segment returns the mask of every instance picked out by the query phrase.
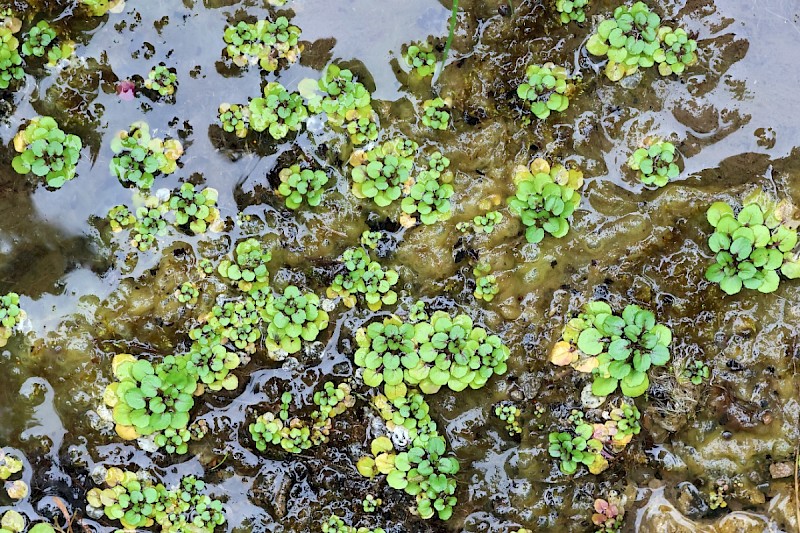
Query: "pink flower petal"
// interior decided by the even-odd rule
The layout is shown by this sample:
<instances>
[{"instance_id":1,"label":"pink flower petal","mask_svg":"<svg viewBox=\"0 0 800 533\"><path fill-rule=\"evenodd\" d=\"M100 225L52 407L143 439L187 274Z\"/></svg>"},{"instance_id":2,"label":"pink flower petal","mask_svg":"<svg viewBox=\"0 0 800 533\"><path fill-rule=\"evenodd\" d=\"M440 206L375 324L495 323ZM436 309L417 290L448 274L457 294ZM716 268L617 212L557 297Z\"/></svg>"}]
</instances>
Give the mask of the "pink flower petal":
<instances>
[{"instance_id":1,"label":"pink flower petal","mask_svg":"<svg viewBox=\"0 0 800 533\"><path fill-rule=\"evenodd\" d=\"M132 101L135 97L136 86L135 83L129 80L121 80L116 87L116 92L122 101Z\"/></svg>"}]
</instances>

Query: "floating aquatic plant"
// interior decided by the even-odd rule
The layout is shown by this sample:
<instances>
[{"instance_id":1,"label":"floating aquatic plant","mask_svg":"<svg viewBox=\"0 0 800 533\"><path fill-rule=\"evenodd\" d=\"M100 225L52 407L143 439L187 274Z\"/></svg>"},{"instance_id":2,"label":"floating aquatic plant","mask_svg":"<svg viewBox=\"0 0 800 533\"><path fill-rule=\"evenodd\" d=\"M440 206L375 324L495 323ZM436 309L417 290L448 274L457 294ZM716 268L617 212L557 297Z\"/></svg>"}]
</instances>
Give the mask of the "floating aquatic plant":
<instances>
[{"instance_id":1,"label":"floating aquatic plant","mask_svg":"<svg viewBox=\"0 0 800 533\"><path fill-rule=\"evenodd\" d=\"M177 88L177 75L174 69L170 69L163 63L152 68L144 82L146 89L156 92L163 97L173 96Z\"/></svg>"},{"instance_id":2,"label":"floating aquatic plant","mask_svg":"<svg viewBox=\"0 0 800 533\"><path fill-rule=\"evenodd\" d=\"M251 61L259 63L260 67L268 72L277 70L282 61L287 64L296 62L303 48L298 42L301 32L300 28L289 23L286 17L280 16L273 21L267 20L260 20L255 23L249 23L242 21L225 29L223 38L226 43L225 53L238 67L243 67Z\"/></svg>"},{"instance_id":3,"label":"floating aquatic plant","mask_svg":"<svg viewBox=\"0 0 800 533\"><path fill-rule=\"evenodd\" d=\"M658 36L658 30L662 19L640 0L630 7L623 5L614 10L613 19L607 19L599 24L596 31L587 42L586 48L592 54L598 56L607 56L608 62L605 68L605 74L611 81L617 81L636 72L639 67L647 68L655 65L655 55L662 48Z\"/></svg>"},{"instance_id":4,"label":"floating aquatic plant","mask_svg":"<svg viewBox=\"0 0 800 533\"><path fill-rule=\"evenodd\" d=\"M575 433L567 432L551 432L548 436L549 447L548 452L550 456L559 459L559 467L562 473L569 475L574 474L581 463L590 468L599 459L602 448L602 442L592 438L593 430L590 424L581 424L575 427Z\"/></svg>"},{"instance_id":5,"label":"floating aquatic plant","mask_svg":"<svg viewBox=\"0 0 800 533\"><path fill-rule=\"evenodd\" d=\"M672 74L680 75L689 67L697 63L697 43L694 39L690 39L686 31L680 28L673 29L668 26L661 26L657 33L660 44L660 48L654 52L654 59L658 67L659 73L663 76L668 76Z\"/></svg>"},{"instance_id":6,"label":"floating aquatic plant","mask_svg":"<svg viewBox=\"0 0 800 533\"><path fill-rule=\"evenodd\" d=\"M346 524L341 518L335 515L331 515L328 520L321 525L322 533L386 533L384 529L379 527L374 529L370 529L365 527L361 527L357 528Z\"/></svg>"},{"instance_id":7,"label":"floating aquatic plant","mask_svg":"<svg viewBox=\"0 0 800 533\"><path fill-rule=\"evenodd\" d=\"M256 343L262 336L260 327L261 319L260 314L261 310L252 298L247 298L225 302L221 305L213 306L210 314L206 317L208 326L215 335L225 339L238 350L245 353L254 353L256 349Z\"/></svg>"},{"instance_id":8,"label":"floating aquatic plant","mask_svg":"<svg viewBox=\"0 0 800 533\"><path fill-rule=\"evenodd\" d=\"M225 328L218 320L211 324L207 324L190 330L189 337L193 341L187 356L187 371L198 376L199 382L212 391L227 390L235 390L239 385L238 377L231 372L241 365L241 357L234 351L225 347L229 340L223 336Z\"/></svg>"},{"instance_id":9,"label":"floating aquatic plant","mask_svg":"<svg viewBox=\"0 0 800 533\"><path fill-rule=\"evenodd\" d=\"M144 190L150 189L156 176L160 174L170 174L177 169L177 161L184 151L180 141L173 139L162 140L151 136L148 124L140 121L132 124L128 131L121 131L112 139L111 148L115 155L112 159L110 165L111 172L118 178L123 185L134 185Z\"/></svg>"},{"instance_id":10,"label":"floating aquatic plant","mask_svg":"<svg viewBox=\"0 0 800 533\"><path fill-rule=\"evenodd\" d=\"M156 365L145 359L138 359L128 354L119 354L114 357L112 365L116 380L108 386L104 394L104 401L112 410L117 433L122 439L131 440L144 436L153 435L155 439L168 430L179 432L186 432L190 419L189 413L194 405L194 395L198 387L196 375L187 372L187 361L185 357L168 356ZM186 453L189 434L185 433L186 440L183 435L179 435L180 444L169 450L175 453Z\"/></svg>"},{"instance_id":11,"label":"floating aquatic plant","mask_svg":"<svg viewBox=\"0 0 800 533\"><path fill-rule=\"evenodd\" d=\"M627 444L636 435L640 434L641 428L640 422L641 414L637 407L631 403L622 402L619 406L612 409L609 414L610 421L615 423L616 431L612 437L615 442Z\"/></svg>"},{"instance_id":12,"label":"floating aquatic plant","mask_svg":"<svg viewBox=\"0 0 800 533\"><path fill-rule=\"evenodd\" d=\"M25 129L18 132L14 138L13 144L15 149L19 154L12 159L12 168L21 175L31 173L38 177L44 178L48 187L59 188L68 181L74 178L82 144L81 140L77 135L67 134L61 130L55 120L51 117L44 116L33 118Z\"/></svg>"},{"instance_id":13,"label":"floating aquatic plant","mask_svg":"<svg viewBox=\"0 0 800 533\"><path fill-rule=\"evenodd\" d=\"M487 302L491 301L499 291L499 284L495 275L491 274L491 266L487 263L480 263L472 270L475 277L476 287L473 294L476 299L481 299Z\"/></svg>"},{"instance_id":14,"label":"floating aquatic plant","mask_svg":"<svg viewBox=\"0 0 800 533\"><path fill-rule=\"evenodd\" d=\"M708 241L709 247L715 254L715 263L706 269L705 276L710 282L717 283L724 292L731 295L739 292L743 288L754 289L765 294L777 290L780 280L779 273L788 279L800 279L800 262L794 253L799 238L794 224L788 225L794 209L788 201L777 203L761 195L745 199L743 207L735 214L733 207L725 202L714 202L707 211L707 218L714 230Z\"/></svg>"},{"instance_id":15,"label":"floating aquatic plant","mask_svg":"<svg viewBox=\"0 0 800 533\"><path fill-rule=\"evenodd\" d=\"M26 521L23 515L12 509L5 512L0 520L0 533L21 533L25 531L28 533L56 533L54 528L50 525L46 523L39 523L31 525L26 531Z\"/></svg>"},{"instance_id":16,"label":"floating aquatic plant","mask_svg":"<svg viewBox=\"0 0 800 533\"><path fill-rule=\"evenodd\" d=\"M225 523L226 519L222 502L205 495L205 483L193 476L182 477L179 488L168 489L161 483L156 483L147 471L136 473L113 467L107 470L104 477L105 488L96 487L89 490L86 496L89 510L104 515L111 520L118 520L126 530L134 530L152 527L157 524L163 533L193 532L200 533L212 533L216 527Z\"/></svg>"},{"instance_id":17,"label":"floating aquatic plant","mask_svg":"<svg viewBox=\"0 0 800 533\"><path fill-rule=\"evenodd\" d=\"M627 163L630 168L637 171L640 179L644 184L664 187L669 181L678 177L680 171L676 161L676 149L672 143L648 138L645 142L645 147L637 149L629 158Z\"/></svg>"},{"instance_id":18,"label":"floating aquatic plant","mask_svg":"<svg viewBox=\"0 0 800 533\"><path fill-rule=\"evenodd\" d=\"M694 385L701 385L702 383L710 378L710 369L706 364L699 360L695 360L684 368L680 375L681 379L690 382Z\"/></svg>"},{"instance_id":19,"label":"floating aquatic plant","mask_svg":"<svg viewBox=\"0 0 800 533\"><path fill-rule=\"evenodd\" d=\"M485 385L492 375L503 375L506 371L506 361L509 356L509 349L498 336L489 334L483 328L474 327L472 319L468 315L462 314L452 317L442 311L437 311L430 316L430 338L419 346L419 355L421 362L415 372L407 372L412 385L418 384L421 391L427 394L435 393L444 385L457 392L467 388L478 389Z\"/></svg>"},{"instance_id":20,"label":"floating aquatic plant","mask_svg":"<svg viewBox=\"0 0 800 533\"><path fill-rule=\"evenodd\" d=\"M197 288L194 283L188 281L183 283L182 283L176 292L176 296L179 302L191 305L193 305L197 303L199 295L199 292Z\"/></svg>"},{"instance_id":21,"label":"floating aquatic plant","mask_svg":"<svg viewBox=\"0 0 800 533\"><path fill-rule=\"evenodd\" d=\"M19 41L14 35L15 31L5 25L0 28L0 89L7 89L23 78L25 74L22 67L23 61L19 51Z\"/></svg>"},{"instance_id":22,"label":"floating aquatic plant","mask_svg":"<svg viewBox=\"0 0 800 533\"><path fill-rule=\"evenodd\" d=\"M21 50L22 56L47 57L49 65L55 65L59 60L69 58L72 54L74 50L74 44L70 42L60 42L54 29L45 20L41 20L24 35Z\"/></svg>"},{"instance_id":23,"label":"floating aquatic plant","mask_svg":"<svg viewBox=\"0 0 800 533\"><path fill-rule=\"evenodd\" d=\"M252 289L254 284L267 284L269 275L267 264L271 259L271 254L261 242L254 238L249 238L238 243L235 248L233 261L229 259L223 259L218 266L218 273L224 278L237 283L241 290L248 291Z\"/></svg>"},{"instance_id":24,"label":"floating aquatic plant","mask_svg":"<svg viewBox=\"0 0 800 533\"><path fill-rule=\"evenodd\" d=\"M300 130L308 117L308 112L303 102L301 95L295 92L290 92L278 82L270 82L264 88L264 97L252 99L249 104L250 118L250 128L257 132L267 131L273 139L278 140L285 138L291 132L295 132Z\"/></svg>"},{"instance_id":25,"label":"floating aquatic plant","mask_svg":"<svg viewBox=\"0 0 800 533\"><path fill-rule=\"evenodd\" d=\"M567 109L569 102L569 97L574 90L574 86L570 81L565 68L549 63L542 65L530 65L526 70L526 82L517 87L517 94L534 115L540 119L546 119L553 112L561 112Z\"/></svg>"},{"instance_id":26,"label":"floating aquatic plant","mask_svg":"<svg viewBox=\"0 0 800 533\"><path fill-rule=\"evenodd\" d=\"M559 15L562 24L566 24L572 21L583 23L586 19L586 15L585 10L588 6L590 0L556 0L556 9Z\"/></svg>"},{"instance_id":27,"label":"floating aquatic plant","mask_svg":"<svg viewBox=\"0 0 800 533\"><path fill-rule=\"evenodd\" d=\"M494 407L494 414L501 420L506 423L505 429L511 436L521 434L522 429L519 423L521 412L518 406L517 406L511 402L503 402Z\"/></svg>"},{"instance_id":28,"label":"floating aquatic plant","mask_svg":"<svg viewBox=\"0 0 800 533\"><path fill-rule=\"evenodd\" d=\"M488 234L492 233L497 224L501 223L503 219L502 213L498 211L491 211L483 215L476 215L473 219L473 224L476 229L476 231Z\"/></svg>"},{"instance_id":29,"label":"floating aquatic plant","mask_svg":"<svg viewBox=\"0 0 800 533\"><path fill-rule=\"evenodd\" d=\"M377 248L379 242L382 236L382 232L378 231L373 231L365 230L362 234L360 238L360 243L365 247L373 250Z\"/></svg>"},{"instance_id":30,"label":"floating aquatic plant","mask_svg":"<svg viewBox=\"0 0 800 533\"><path fill-rule=\"evenodd\" d=\"M128 207L124 205L116 205L109 210L107 217L110 226L113 232L117 233L134 225L136 221L136 217L130 211Z\"/></svg>"},{"instance_id":31,"label":"floating aquatic plant","mask_svg":"<svg viewBox=\"0 0 800 533\"><path fill-rule=\"evenodd\" d=\"M246 137L249 131L249 127L250 111L249 107L237 104L232 104L224 103L219 106L219 119L222 125L223 130L229 133L234 133L237 137L242 138Z\"/></svg>"},{"instance_id":32,"label":"floating aquatic plant","mask_svg":"<svg viewBox=\"0 0 800 533\"><path fill-rule=\"evenodd\" d=\"M355 159L355 165L351 172L353 182L352 189L354 195L359 198L370 198L379 206L386 207L402 196L404 186L411 181L411 174L414 164L413 156L404 155L403 140L399 138L376 146L363 154L363 158Z\"/></svg>"},{"instance_id":33,"label":"floating aquatic plant","mask_svg":"<svg viewBox=\"0 0 800 533\"><path fill-rule=\"evenodd\" d=\"M0 533L21 533L25 528L25 518L17 512L13 510L9 510L4 513L0 519Z\"/></svg>"},{"instance_id":34,"label":"floating aquatic plant","mask_svg":"<svg viewBox=\"0 0 800 533\"><path fill-rule=\"evenodd\" d=\"M28 56L43 57L47 48L56 38L55 30L43 19L30 29L24 36L21 51L23 56Z\"/></svg>"},{"instance_id":35,"label":"floating aquatic plant","mask_svg":"<svg viewBox=\"0 0 800 533\"><path fill-rule=\"evenodd\" d=\"M368 494L362 501L362 507L365 513L374 513L382 505L383 501L379 498L377 498L370 494Z\"/></svg>"},{"instance_id":36,"label":"floating aquatic plant","mask_svg":"<svg viewBox=\"0 0 800 533\"><path fill-rule=\"evenodd\" d=\"M262 317L268 325L265 343L268 350L272 352L279 350L291 354L298 352L301 347L302 341L310 342L315 340L321 331L328 327L328 313L321 308L319 297L313 293L303 293L295 286L289 285L282 294L275 295L267 301L267 305L261 312Z\"/></svg>"},{"instance_id":37,"label":"floating aquatic plant","mask_svg":"<svg viewBox=\"0 0 800 533\"><path fill-rule=\"evenodd\" d=\"M196 190L194 185L185 182L180 189L170 195L163 201L157 196L151 195L145 196L137 195L136 203L140 205L133 211L125 205L118 205L111 208L107 215L112 231L116 233L126 229L131 229L131 244L141 251L148 251L159 237L167 234L170 223L181 230L197 234L203 233L209 229L218 232L220 224L219 213L216 207L217 191L210 188Z\"/></svg>"},{"instance_id":38,"label":"floating aquatic plant","mask_svg":"<svg viewBox=\"0 0 800 533\"><path fill-rule=\"evenodd\" d=\"M322 170L302 169L298 163L288 168L282 169L279 173L279 177L281 182L277 190L278 194L285 198L285 204L290 209L296 209L305 201L308 205L313 207L319 205L321 201L324 186L328 183L329 179L328 175Z\"/></svg>"},{"instance_id":39,"label":"floating aquatic plant","mask_svg":"<svg viewBox=\"0 0 800 533\"><path fill-rule=\"evenodd\" d=\"M355 307L357 295L363 295L370 310L376 311L380 309L383 304L391 305L397 302L397 294L392 288L398 281L398 275L396 271L390 269L386 270L376 261L372 260L363 248L352 248L345 251L342 256L342 263L346 272L336 275L331 285L327 290L328 297L332 298L340 296L347 307Z\"/></svg>"},{"instance_id":40,"label":"floating aquatic plant","mask_svg":"<svg viewBox=\"0 0 800 533\"><path fill-rule=\"evenodd\" d=\"M502 213L498 211L490 211L483 215L476 215L471 222L459 222L455 227L462 233L472 229L479 234L491 234L494 230L497 224L500 224L504 218Z\"/></svg>"},{"instance_id":41,"label":"floating aquatic plant","mask_svg":"<svg viewBox=\"0 0 800 533\"><path fill-rule=\"evenodd\" d=\"M421 361L416 349L417 344L426 340L427 327L402 322L398 317L394 316L372 323L366 328L359 329L356 335L357 349L354 356L355 364L363 369L362 377L366 385L376 387L385 384L384 388L389 399L405 396L407 390L404 373L417 368Z\"/></svg>"},{"instance_id":42,"label":"floating aquatic plant","mask_svg":"<svg viewBox=\"0 0 800 533\"><path fill-rule=\"evenodd\" d=\"M4 481L13 475L21 471L22 469L22 462L10 455L2 454L0 457L0 480ZM19 497L16 496L13 491L8 495L13 499L20 499L26 495L27 495L27 487L25 490L25 494ZM13 487L12 483L7 483L5 487Z\"/></svg>"},{"instance_id":43,"label":"floating aquatic plant","mask_svg":"<svg viewBox=\"0 0 800 533\"><path fill-rule=\"evenodd\" d=\"M407 320L412 323L427 321L430 318L426 310L425 302L417 299L409 308L408 313Z\"/></svg>"},{"instance_id":44,"label":"floating aquatic plant","mask_svg":"<svg viewBox=\"0 0 800 533\"><path fill-rule=\"evenodd\" d=\"M356 80L351 70L344 69L332 64L327 67L318 83L319 88L325 95L318 108L326 113L328 122L333 125L340 126L353 117L353 113L360 109L369 107L371 103L371 95L364 85Z\"/></svg>"},{"instance_id":45,"label":"floating aquatic plant","mask_svg":"<svg viewBox=\"0 0 800 533\"><path fill-rule=\"evenodd\" d=\"M5 346L14 331L25 318L26 314L19 306L19 295L14 292L10 292L0 297L0 347ZM0 468L0 476L3 471Z\"/></svg>"},{"instance_id":46,"label":"floating aquatic plant","mask_svg":"<svg viewBox=\"0 0 800 533\"><path fill-rule=\"evenodd\" d=\"M0 482L4 485L6 494L13 500L19 500L25 498L29 492L29 488L25 482L21 479L12 479L21 475L24 467L23 461L15 454L6 452L0 449ZM6 519L4 515L2 525L6 527Z\"/></svg>"},{"instance_id":47,"label":"floating aquatic plant","mask_svg":"<svg viewBox=\"0 0 800 533\"><path fill-rule=\"evenodd\" d=\"M219 219L219 211L216 206L218 197L218 191L212 188L196 189L192 183L183 183L178 191L171 194L167 203L170 212L175 218L175 225L182 227L188 226L190 231L194 234L200 234L205 233L209 226Z\"/></svg>"},{"instance_id":48,"label":"floating aquatic plant","mask_svg":"<svg viewBox=\"0 0 800 533\"><path fill-rule=\"evenodd\" d=\"M484 329L474 327L471 318L463 314L453 318L441 311L436 311L426 322L406 323L396 316L389 317L358 330L356 334L357 349L354 358L356 365L363 368L363 378L366 385L378 387L383 383L386 396L392 400L405 395L409 386L418 386L421 391L427 394L435 393L444 385L455 391L461 391L468 387L475 389L482 387L492 375L505 373L509 350L496 335L488 335Z\"/></svg>"},{"instance_id":49,"label":"floating aquatic plant","mask_svg":"<svg viewBox=\"0 0 800 533\"><path fill-rule=\"evenodd\" d=\"M599 528L595 533L620 533L623 523L625 497L620 498L613 490L607 499L599 498L594 501L592 518L592 523Z\"/></svg>"},{"instance_id":50,"label":"floating aquatic plant","mask_svg":"<svg viewBox=\"0 0 800 533\"><path fill-rule=\"evenodd\" d=\"M460 469L456 457L448 456L444 437L440 436L436 423L429 417L429 406L422 395L413 391L406 397L399 397L391 400L380 394L374 401L390 432L402 432L408 435L410 446L406 451L395 450L391 440L385 436L376 437L370 445L372 456L364 456L357 462L357 469L363 475L371 478L384 473L389 486L415 497L416 514L425 520L437 516L444 521L450 518L457 500L455 495L456 481L455 476Z\"/></svg>"},{"instance_id":51,"label":"floating aquatic plant","mask_svg":"<svg viewBox=\"0 0 800 533\"><path fill-rule=\"evenodd\" d=\"M348 114L348 121L345 126L351 141L354 145L361 145L371 141L377 140L379 131L378 128L377 116L371 107L365 107L356 110Z\"/></svg>"},{"instance_id":52,"label":"floating aquatic plant","mask_svg":"<svg viewBox=\"0 0 800 533\"><path fill-rule=\"evenodd\" d=\"M670 359L669 346L672 340L671 329L655 322L655 314L634 304L627 305L620 315L615 314L606 302L594 301L585 305L584 312L568 322L562 333L563 341L557 342L551 353L551 362L557 365L569 365L582 372L589 372L593 374L592 393L597 396L607 396L619 388L625 396L634 397L642 395L649 387L648 371L654 366L664 366Z\"/></svg>"},{"instance_id":53,"label":"floating aquatic plant","mask_svg":"<svg viewBox=\"0 0 800 533\"><path fill-rule=\"evenodd\" d=\"M371 95L364 85L358 81L355 74L350 69L342 69L338 65L332 64L327 67L319 80L305 79L299 83L298 90L307 100L307 106L310 112L315 113L324 112L328 124L337 128L342 128L346 131L354 145L360 145L372 140L376 140L378 136L378 118L371 105Z\"/></svg>"},{"instance_id":54,"label":"floating aquatic plant","mask_svg":"<svg viewBox=\"0 0 800 533\"><path fill-rule=\"evenodd\" d=\"M408 46L403 54L403 58L407 66L410 67L413 73L422 78L432 75L436 68L437 59L431 43L425 41Z\"/></svg>"},{"instance_id":55,"label":"floating aquatic plant","mask_svg":"<svg viewBox=\"0 0 800 533\"><path fill-rule=\"evenodd\" d=\"M156 241L157 237L166 235L168 230L168 222L165 215L168 209L167 205L160 202L158 198L154 196L148 196L145 200L144 205L137 208L135 212L135 221L133 225L131 244L141 251L148 251Z\"/></svg>"},{"instance_id":56,"label":"floating aquatic plant","mask_svg":"<svg viewBox=\"0 0 800 533\"><path fill-rule=\"evenodd\" d=\"M518 167L514 179L516 186L516 195L508 200L510 210L519 217L526 227L525 238L530 243L538 243L543 239L546 232L557 238L565 236L569 230L569 220L580 201L579 190L583 182L582 173L576 169L568 169L561 165L551 165L541 158L533 161L529 167Z\"/></svg>"},{"instance_id":57,"label":"floating aquatic plant","mask_svg":"<svg viewBox=\"0 0 800 533\"><path fill-rule=\"evenodd\" d=\"M451 116L448 110L452 104L440 97L434 99L424 100L422 108L423 112L421 118L422 123L427 127L440 130L447 130Z\"/></svg>"},{"instance_id":58,"label":"floating aquatic plant","mask_svg":"<svg viewBox=\"0 0 800 533\"><path fill-rule=\"evenodd\" d=\"M0 26L11 30L13 34L20 31L22 27L22 22L13 10L9 7L5 8L0 8Z\"/></svg>"},{"instance_id":59,"label":"floating aquatic plant","mask_svg":"<svg viewBox=\"0 0 800 533\"><path fill-rule=\"evenodd\" d=\"M310 420L298 417L290 417L289 405L292 400L292 393L284 392L281 399L281 407L277 416L271 412L263 413L248 428L258 450L265 451L269 445L278 446L289 453L297 453L328 441L333 419L354 405L355 399L350 393L350 387L343 383L336 386L331 382L326 382L321 391L315 392L313 400L318 409L311 413Z\"/></svg>"},{"instance_id":60,"label":"floating aquatic plant","mask_svg":"<svg viewBox=\"0 0 800 533\"><path fill-rule=\"evenodd\" d=\"M452 173L447 170L450 164L450 160L437 151L430 156L429 160L428 169L420 171L401 203L401 210L408 215L417 215L422 223L426 225L449 219L451 215L451 203L450 199L454 193L454 189L452 185L453 177Z\"/></svg>"}]
</instances>

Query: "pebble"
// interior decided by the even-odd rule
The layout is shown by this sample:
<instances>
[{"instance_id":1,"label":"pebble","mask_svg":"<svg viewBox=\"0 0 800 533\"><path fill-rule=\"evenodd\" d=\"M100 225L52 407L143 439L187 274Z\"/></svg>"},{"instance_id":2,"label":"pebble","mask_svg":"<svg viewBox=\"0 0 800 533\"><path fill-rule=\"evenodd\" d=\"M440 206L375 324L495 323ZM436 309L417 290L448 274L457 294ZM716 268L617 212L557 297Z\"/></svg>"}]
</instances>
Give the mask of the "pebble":
<instances>
[{"instance_id":1,"label":"pebble","mask_svg":"<svg viewBox=\"0 0 800 533\"><path fill-rule=\"evenodd\" d=\"M588 383L582 390L580 395L581 401L582 406L589 409L594 409L598 408L605 402L607 397L605 396L600 397L593 394L591 389L592 387L591 383Z\"/></svg>"},{"instance_id":2,"label":"pebble","mask_svg":"<svg viewBox=\"0 0 800 533\"><path fill-rule=\"evenodd\" d=\"M772 463L769 467L770 474L773 479L778 479L790 477L794 476L794 467L791 463L787 462L782 462L780 463Z\"/></svg>"}]
</instances>

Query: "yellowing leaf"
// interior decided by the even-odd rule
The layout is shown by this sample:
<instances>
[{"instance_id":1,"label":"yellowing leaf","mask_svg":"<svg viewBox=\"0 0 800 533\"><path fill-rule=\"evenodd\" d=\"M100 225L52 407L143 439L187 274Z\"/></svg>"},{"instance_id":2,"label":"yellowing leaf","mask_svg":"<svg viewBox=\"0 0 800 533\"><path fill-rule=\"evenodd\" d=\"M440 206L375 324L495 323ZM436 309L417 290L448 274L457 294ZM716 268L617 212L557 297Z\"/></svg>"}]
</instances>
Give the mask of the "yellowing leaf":
<instances>
[{"instance_id":1,"label":"yellowing leaf","mask_svg":"<svg viewBox=\"0 0 800 533\"><path fill-rule=\"evenodd\" d=\"M24 152L28 144L25 138L24 134L24 130L15 135L13 142L15 150L20 153Z\"/></svg>"},{"instance_id":2,"label":"yellowing leaf","mask_svg":"<svg viewBox=\"0 0 800 533\"><path fill-rule=\"evenodd\" d=\"M550 352L550 362L558 366L564 366L569 365L577 361L579 356L577 349L569 343L564 341L558 341Z\"/></svg>"},{"instance_id":3,"label":"yellowing leaf","mask_svg":"<svg viewBox=\"0 0 800 533\"><path fill-rule=\"evenodd\" d=\"M373 455L377 455L384 452L388 452L393 450L393 445L391 441L388 437L384 436L380 436L372 441L371 446L371 451Z\"/></svg>"},{"instance_id":4,"label":"yellowing leaf","mask_svg":"<svg viewBox=\"0 0 800 533\"><path fill-rule=\"evenodd\" d=\"M382 453L377 455L375 459L375 464L378 471L382 474L388 474L395 469L394 465L395 455L396 454Z\"/></svg>"},{"instance_id":5,"label":"yellowing leaf","mask_svg":"<svg viewBox=\"0 0 800 533\"><path fill-rule=\"evenodd\" d=\"M140 436L136 430L134 426L125 426L117 424L115 427L117 434L124 440L134 440Z\"/></svg>"},{"instance_id":6,"label":"yellowing leaf","mask_svg":"<svg viewBox=\"0 0 800 533\"><path fill-rule=\"evenodd\" d=\"M376 473L375 466L375 461L371 457L363 456L357 463L357 469L362 476L370 478L374 477Z\"/></svg>"},{"instance_id":7,"label":"yellowing leaf","mask_svg":"<svg viewBox=\"0 0 800 533\"><path fill-rule=\"evenodd\" d=\"M116 375L117 370L120 365L125 362L135 362L136 358L130 354L118 354L113 357L112 363L112 372Z\"/></svg>"},{"instance_id":8,"label":"yellowing leaf","mask_svg":"<svg viewBox=\"0 0 800 533\"><path fill-rule=\"evenodd\" d=\"M603 457L601 455L597 455L594 462L589 467L589 472L596 475L606 470L609 466L608 461Z\"/></svg>"},{"instance_id":9,"label":"yellowing leaf","mask_svg":"<svg viewBox=\"0 0 800 533\"><path fill-rule=\"evenodd\" d=\"M530 164L530 169L531 173L535 175L541 173L550 174L551 168L550 164L546 160L542 158L537 158Z\"/></svg>"},{"instance_id":10,"label":"yellowing leaf","mask_svg":"<svg viewBox=\"0 0 800 533\"><path fill-rule=\"evenodd\" d=\"M584 373L590 373L599 366L599 360L595 357L590 357L581 359L572 364L572 366L576 371Z\"/></svg>"}]
</instances>

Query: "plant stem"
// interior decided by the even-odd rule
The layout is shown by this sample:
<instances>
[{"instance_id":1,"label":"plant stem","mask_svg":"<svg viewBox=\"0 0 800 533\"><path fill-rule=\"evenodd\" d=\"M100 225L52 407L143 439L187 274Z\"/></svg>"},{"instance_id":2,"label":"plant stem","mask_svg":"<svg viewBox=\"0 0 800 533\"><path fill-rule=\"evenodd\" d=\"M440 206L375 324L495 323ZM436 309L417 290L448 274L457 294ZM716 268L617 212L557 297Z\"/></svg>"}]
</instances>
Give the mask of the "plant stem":
<instances>
[{"instance_id":1,"label":"plant stem","mask_svg":"<svg viewBox=\"0 0 800 533\"><path fill-rule=\"evenodd\" d=\"M443 68L448 56L452 43L457 23L457 15L459 0L453 0L451 14L450 22L449 33L443 53L442 59L440 65L440 73Z\"/></svg>"}]
</instances>

